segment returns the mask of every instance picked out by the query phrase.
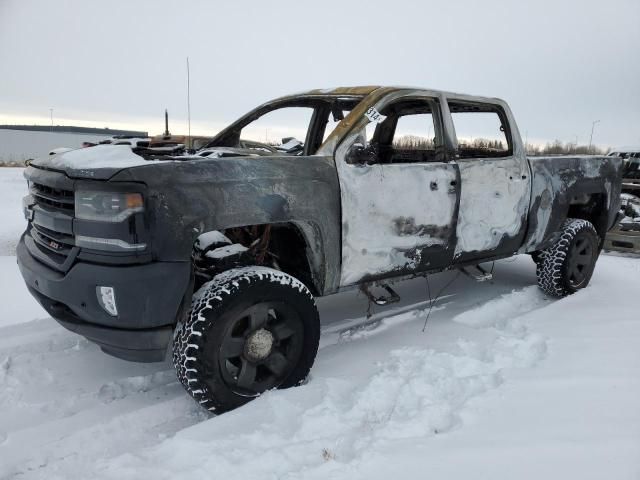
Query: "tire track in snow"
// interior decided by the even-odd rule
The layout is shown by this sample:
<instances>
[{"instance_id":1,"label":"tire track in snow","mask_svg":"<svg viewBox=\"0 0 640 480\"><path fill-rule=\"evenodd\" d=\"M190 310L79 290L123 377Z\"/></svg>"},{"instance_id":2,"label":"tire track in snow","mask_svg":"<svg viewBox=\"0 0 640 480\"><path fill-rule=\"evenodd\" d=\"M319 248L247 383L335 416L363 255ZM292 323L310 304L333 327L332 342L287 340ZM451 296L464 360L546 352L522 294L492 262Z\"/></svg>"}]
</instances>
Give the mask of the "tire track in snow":
<instances>
[{"instance_id":1,"label":"tire track in snow","mask_svg":"<svg viewBox=\"0 0 640 480\"><path fill-rule=\"evenodd\" d=\"M0 460L0 478L53 478L56 472L64 472L73 466L78 475L98 458L120 454L135 448L152 445L181 429L208 418L184 393L170 364L135 364L107 357L99 348L47 319L0 328ZM69 476L61 473L60 478Z\"/></svg>"},{"instance_id":2,"label":"tire track in snow","mask_svg":"<svg viewBox=\"0 0 640 480\"><path fill-rule=\"evenodd\" d=\"M13 460L13 465L0 466L0 479L11 476L27 479L58 479L89 478L85 473L91 470L97 458L106 459L117 456L129 451L147 447L160 442L177 431L204 420L208 416L191 399L183 395L182 387L177 382L165 394L166 398L160 399L149 394L124 399L121 404L112 408L103 408L98 419L91 412L83 411L72 419L62 419L46 423L44 428L39 427L16 433L11 445L2 455ZM38 443L32 442L35 437Z\"/></svg>"},{"instance_id":3,"label":"tire track in snow","mask_svg":"<svg viewBox=\"0 0 640 480\"><path fill-rule=\"evenodd\" d=\"M40 321L20 325L22 332L18 335L9 333L5 338L12 339L14 344L0 345L0 384L4 386L0 392L0 407L20 407L43 411L49 417L68 416L74 413L74 405L78 411L91 399L106 402L108 393L112 392L115 398L123 398L129 394L151 390L175 381L175 377L169 376L171 365L141 366L131 364L131 371L152 372L148 374L135 375L122 377L119 371L113 380L101 383L100 377L86 370L93 364L104 363L103 355L96 346L78 336L65 331L48 320L53 328L40 329ZM73 369L61 376L55 367L68 364ZM42 390L45 386L48 390L49 398L39 395L33 390ZM25 332L35 327L38 329L31 335ZM90 373L89 379L82 376ZM61 399L56 393L64 394ZM0 330L3 333L10 328Z\"/></svg>"},{"instance_id":4,"label":"tire track in snow","mask_svg":"<svg viewBox=\"0 0 640 480\"><path fill-rule=\"evenodd\" d=\"M533 286L494 299L453 318L459 323L489 330L494 334L489 342L477 343L461 339L449 352L437 352L431 349L409 347L392 350L385 360L379 363L371 376L358 384L357 379L315 378L309 384L292 390L267 392L262 397L240 409L195 426L152 448L135 455L126 454L114 460L99 463L97 478L192 478L194 464L199 472L208 472L212 478L240 479L257 478L267 472L274 478L328 477L333 473L357 472L359 464L401 440L410 442L445 433L462 425L460 414L469 400L499 386L503 381L502 371L507 368L532 366L546 355L546 340L529 330L521 316L546 304L547 300ZM391 315L385 319L392 324L394 320ZM400 321L409 314L402 312Z\"/></svg>"}]
</instances>

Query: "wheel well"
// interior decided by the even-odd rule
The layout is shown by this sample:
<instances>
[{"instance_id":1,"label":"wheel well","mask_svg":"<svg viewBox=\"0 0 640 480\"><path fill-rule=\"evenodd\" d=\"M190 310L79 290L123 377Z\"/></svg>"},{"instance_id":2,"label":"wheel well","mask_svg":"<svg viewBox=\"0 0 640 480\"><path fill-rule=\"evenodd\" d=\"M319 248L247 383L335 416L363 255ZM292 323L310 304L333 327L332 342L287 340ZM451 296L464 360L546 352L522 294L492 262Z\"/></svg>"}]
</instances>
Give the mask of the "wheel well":
<instances>
[{"instance_id":1,"label":"wheel well","mask_svg":"<svg viewBox=\"0 0 640 480\"><path fill-rule=\"evenodd\" d=\"M606 206L606 196L602 193L586 194L572 197L568 212L568 218L576 218L590 221L594 226L602 243L606 234L608 225L608 212Z\"/></svg>"},{"instance_id":2,"label":"wheel well","mask_svg":"<svg viewBox=\"0 0 640 480\"><path fill-rule=\"evenodd\" d=\"M304 283L314 295L318 294L307 252L308 245L302 232L296 225L289 223L272 225L271 237L268 248L278 256L278 261L279 269L297 278Z\"/></svg>"},{"instance_id":3,"label":"wheel well","mask_svg":"<svg viewBox=\"0 0 640 480\"><path fill-rule=\"evenodd\" d=\"M208 246L204 251L198 248L198 239L194 244L192 257L194 261L194 269L196 273L196 290L205 281L224 270L245 265L264 265L284 272L293 276L302 282L315 295L319 294L319 282L311 267L307 242L302 230L295 224L288 222L283 223L250 225L219 230L232 244L239 244L246 248L245 252L222 259L214 260L204 254L220 244Z\"/></svg>"}]
</instances>

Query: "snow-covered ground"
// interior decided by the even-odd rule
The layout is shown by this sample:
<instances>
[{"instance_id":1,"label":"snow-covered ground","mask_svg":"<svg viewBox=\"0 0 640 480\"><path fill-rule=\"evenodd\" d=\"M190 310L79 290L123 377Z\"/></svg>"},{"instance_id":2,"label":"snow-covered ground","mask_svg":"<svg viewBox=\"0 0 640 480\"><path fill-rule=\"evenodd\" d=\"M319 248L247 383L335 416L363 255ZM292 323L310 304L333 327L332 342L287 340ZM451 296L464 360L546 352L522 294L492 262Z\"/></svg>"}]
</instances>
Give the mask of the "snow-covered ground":
<instances>
[{"instance_id":1,"label":"snow-covered ground","mask_svg":"<svg viewBox=\"0 0 640 480\"><path fill-rule=\"evenodd\" d=\"M22 198L26 195L27 191L26 181L23 176L24 168L0 168L0 256L12 255L15 254L15 247L20 236L24 230L26 222L22 212ZM4 278L4 269L2 277Z\"/></svg>"},{"instance_id":2,"label":"snow-covered ground","mask_svg":"<svg viewBox=\"0 0 640 480\"><path fill-rule=\"evenodd\" d=\"M20 171L0 168L1 243L0 280L0 478L35 479L290 479L387 479L391 478L484 479L640 479L640 370L639 259L605 255L600 258L591 286L574 296L553 302L535 288L534 264L527 256L497 262L492 283L476 283L451 271L430 277L434 294L453 280L433 309L423 334L428 305L425 280L417 279L398 285L402 303L376 309L367 321L365 299L353 292L319 300L324 325L320 351L307 384L292 390L270 392L238 410L216 417L207 415L181 390L170 364L133 364L104 355L97 347L60 327L28 296L15 264L14 245L23 226L19 203L25 187Z\"/></svg>"}]
</instances>

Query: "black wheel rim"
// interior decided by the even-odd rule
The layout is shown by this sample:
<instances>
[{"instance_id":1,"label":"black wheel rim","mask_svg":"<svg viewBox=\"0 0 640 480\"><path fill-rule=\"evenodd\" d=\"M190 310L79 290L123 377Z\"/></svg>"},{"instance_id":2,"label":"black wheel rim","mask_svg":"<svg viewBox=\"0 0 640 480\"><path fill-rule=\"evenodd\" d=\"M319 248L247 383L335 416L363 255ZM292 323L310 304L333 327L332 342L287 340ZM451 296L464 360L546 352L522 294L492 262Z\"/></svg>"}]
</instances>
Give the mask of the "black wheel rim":
<instances>
[{"instance_id":1,"label":"black wheel rim","mask_svg":"<svg viewBox=\"0 0 640 480\"><path fill-rule=\"evenodd\" d=\"M568 281L571 287L576 288L582 287L589 278L593 267L595 248L590 238L586 236L578 236L575 241L574 246L570 253L567 274Z\"/></svg>"},{"instance_id":2,"label":"black wheel rim","mask_svg":"<svg viewBox=\"0 0 640 480\"><path fill-rule=\"evenodd\" d=\"M244 396L256 396L265 391L277 387L286 379L297 364L300 358L304 331L301 317L296 310L282 302L260 302L235 315L227 328L220 347L219 356L222 376L225 382L236 394Z\"/></svg>"}]
</instances>

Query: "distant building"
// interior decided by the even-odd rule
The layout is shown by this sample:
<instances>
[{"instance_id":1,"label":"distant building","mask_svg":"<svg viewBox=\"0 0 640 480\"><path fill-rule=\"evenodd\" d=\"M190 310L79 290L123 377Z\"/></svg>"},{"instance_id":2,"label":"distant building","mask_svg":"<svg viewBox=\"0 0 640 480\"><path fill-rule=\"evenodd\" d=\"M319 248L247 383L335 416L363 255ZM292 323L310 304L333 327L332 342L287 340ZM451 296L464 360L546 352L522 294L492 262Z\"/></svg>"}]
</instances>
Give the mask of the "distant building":
<instances>
[{"instance_id":1,"label":"distant building","mask_svg":"<svg viewBox=\"0 0 640 480\"><path fill-rule=\"evenodd\" d=\"M13 130L35 131L42 132L68 133L81 134L102 135L107 136L122 135L140 137L148 137L148 132L105 128L78 127L76 126L58 126L28 125L0 125L0 129Z\"/></svg>"},{"instance_id":2,"label":"distant building","mask_svg":"<svg viewBox=\"0 0 640 480\"><path fill-rule=\"evenodd\" d=\"M84 142L91 142L95 143L112 137L116 135L122 135L140 137L148 137L148 132L103 128L93 128L70 126L0 125L0 163L11 162L23 162L28 159L36 158L47 155L52 149L61 147L74 148L80 148Z\"/></svg>"}]
</instances>

